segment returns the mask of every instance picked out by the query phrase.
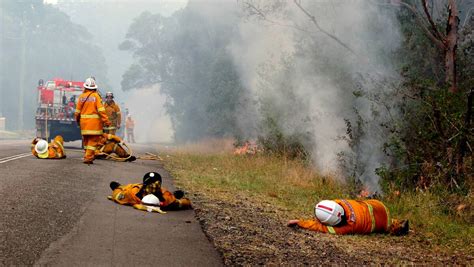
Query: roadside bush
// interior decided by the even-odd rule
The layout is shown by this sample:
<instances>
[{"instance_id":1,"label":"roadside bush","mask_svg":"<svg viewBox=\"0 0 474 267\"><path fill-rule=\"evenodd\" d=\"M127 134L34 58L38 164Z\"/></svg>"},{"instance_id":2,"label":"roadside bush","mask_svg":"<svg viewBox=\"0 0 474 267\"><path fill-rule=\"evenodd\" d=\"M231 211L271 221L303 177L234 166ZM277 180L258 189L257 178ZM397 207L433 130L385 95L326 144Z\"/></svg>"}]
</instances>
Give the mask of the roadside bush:
<instances>
[{"instance_id":1,"label":"roadside bush","mask_svg":"<svg viewBox=\"0 0 474 267\"><path fill-rule=\"evenodd\" d=\"M467 111L467 99L466 94L453 94L443 90L432 90L419 88L415 94L406 97L401 108L403 121L401 125L400 133L386 144L386 151L399 160L398 166L390 169L382 168L377 171L383 177L385 189L389 184L405 190L437 188L441 191L447 190L452 193L467 194L471 186L467 183L472 174L472 146L474 139L472 130L466 121Z\"/></svg>"}]
</instances>

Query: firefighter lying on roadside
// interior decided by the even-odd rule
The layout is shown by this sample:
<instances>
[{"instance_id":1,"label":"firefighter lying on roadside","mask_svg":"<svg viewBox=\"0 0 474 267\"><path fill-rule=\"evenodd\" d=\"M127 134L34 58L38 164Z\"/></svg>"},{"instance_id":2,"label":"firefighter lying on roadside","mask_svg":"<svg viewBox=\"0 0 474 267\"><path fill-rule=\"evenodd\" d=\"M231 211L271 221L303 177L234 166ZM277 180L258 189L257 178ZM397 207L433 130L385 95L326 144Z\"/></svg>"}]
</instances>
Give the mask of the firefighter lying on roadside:
<instances>
[{"instance_id":1,"label":"firefighter lying on roadside","mask_svg":"<svg viewBox=\"0 0 474 267\"><path fill-rule=\"evenodd\" d=\"M106 159L111 157L117 160L121 160L131 162L136 160L136 157L131 155L125 150L121 144L122 140L120 137L110 134L104 134L98 139L97 148L95 151L95 159ZM116 156L112 155L115 154Z\"/></svg>"},{"instance_id":2,"label":"firefighter lying on roadside","mask_svg":"<svg viewBox=\"0 0 474 267\"><path fill-rule=\"evenodd\" d=\"M112 196L108 196L108 199L122 205L130 205L137 209L152 212L165 213L161 210L182 210L191 208L191 203L189 199L183 197L185 192L178 190L172 193L161 186L162 182L162 178L160 174L156 172L149 172L143 176L143 183L121 185L117 182L113 181L109 184L112 190Z\"/></svg>"},{"instance_id":3,"label":"firefighter lying on roadside","mask_svg":"<svg viewBox=\"0 0 474 267\"><path fill-rule=\"evenodd\" d=\"M59 159L66 158L64 147L63 148L64 142L62 136L58 135L53 139L51 143L49 143L45 140L39 138L35 138L32 142L31 147L32 154L38 158L45 159Z\"/></svg>"},{"instance_id":4,"label":"firefighter lying on roadside","mask_svg":"<svg viewBox=\"0 0 474 267\"><path fill-rule=\"evenodd\" d=\"M404 235L408 234L409 228L408 220L403 220L391 219L388 208L380 201L372 199L362 201L356 200L337 199L335 200L324 200L316 204L315 209L316 219L304 220L290 220L287 225L293 227L298 227L319 232L344 235L345 234L359 234L382 233L388 233L394 235Z\"/></svg>"}]
</instances>

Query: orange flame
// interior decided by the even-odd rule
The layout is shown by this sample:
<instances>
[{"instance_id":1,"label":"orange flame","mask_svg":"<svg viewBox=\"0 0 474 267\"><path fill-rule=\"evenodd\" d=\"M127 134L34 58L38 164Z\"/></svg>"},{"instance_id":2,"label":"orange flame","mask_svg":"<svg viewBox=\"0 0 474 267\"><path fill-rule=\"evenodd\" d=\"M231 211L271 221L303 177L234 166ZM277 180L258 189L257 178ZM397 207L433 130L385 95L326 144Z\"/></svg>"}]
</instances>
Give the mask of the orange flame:
<instances>
[{"instance_id":1,"label":"orange flame","mask_svg":"<svg viewBox=\"0 0 474 267\"><path fill-rule=\"evenodd\" d=\"M253 144L248 141L246 142L245 142L243 146L239 147L238 147L234 150L234 154L237 155L242 155L251 154L251 155L255 154L260 151L257 146L256 144Z\"/></svg>"},{"instance_id":2,"label":"orange flame","mask_svg":"<svg viewBox=\"0 0 474 267\"><path fill-rule=\"evenodd\" d=\"M363 188L357 197L360 198L367 198L370 194L371 196L371 192L366 188L364 188L364 190Z\"/></svg>"}]
</instances>

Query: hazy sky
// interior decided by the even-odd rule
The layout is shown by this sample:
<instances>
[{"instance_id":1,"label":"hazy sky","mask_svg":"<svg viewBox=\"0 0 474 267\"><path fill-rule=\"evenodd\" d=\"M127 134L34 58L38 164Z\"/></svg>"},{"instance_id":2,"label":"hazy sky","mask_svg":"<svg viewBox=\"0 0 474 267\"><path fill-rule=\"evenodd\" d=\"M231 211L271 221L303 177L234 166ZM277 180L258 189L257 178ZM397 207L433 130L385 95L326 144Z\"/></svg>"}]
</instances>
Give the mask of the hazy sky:
<instances>
[{"instance_id":1,"label":"hazy sky","mask_svg":"<svg viewBox=\"0 0 474 267\"><path fill-rule=\"evenodd\" d=\"M175 4L179 8L185 6L188 0L138 0L78 0L74 2L80 2L85 3L89 2L102 3L107 3L107 2L111 3L128 2L132 2L137 4L144 3L151 3L156 2L170 4ZM57 2L62 0L60 0L44 0L43 2L48 4L52 4L54 5L59 3Z\"/></svg>"},{"instance_id":2,"label":"hazy sky","mask_svg":"<svg viewBox=\"0 0 474 267\"><path fill-rule=\"evenodd\" d=\"M128 108L136 122L136 140L141 141L166 142L171 140L173 134L170 120L164 109L164 97L159 92L159 86L140 90L133 90L129 92L122 92L120 85L123 74L133 62L131 53L119 50L118 45L123 41L130 25L142 12L147 11L165 16L170 16L176 11L186 6L188 0L58 0L46 0L56 2L59 8L70 16L72 21L85 27L93 36L93 42L100 47L105 57L108 70L108 84L112 87L106 88L102 87L103 91L113 91L119 104L120 103L122 109ZM84 16L84 12L89 12L89 16Z\"/></svg>"}]
</instances>

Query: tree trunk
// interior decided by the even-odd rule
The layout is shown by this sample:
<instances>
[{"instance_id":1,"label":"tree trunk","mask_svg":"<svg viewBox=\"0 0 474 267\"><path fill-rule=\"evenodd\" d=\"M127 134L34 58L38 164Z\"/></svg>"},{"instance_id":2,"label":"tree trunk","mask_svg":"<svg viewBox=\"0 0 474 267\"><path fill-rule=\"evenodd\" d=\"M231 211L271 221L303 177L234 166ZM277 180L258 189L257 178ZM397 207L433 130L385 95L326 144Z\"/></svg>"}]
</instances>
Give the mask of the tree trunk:
<instances>
[{"instance_id":1,"label":"tree trunk","mask_svg":"<svg viewBox=\"0 0 474 267\"><path fill-rule=\"evenodd\" d=\"M445 45L445 57L446 79L446 83L450 85L449 91L453 93L457 92L456 62L456 54L458 35L458 28L459 22L457 5L455 0L449 0L448 7L449 11L447 23Z\"/></svg>"},{"instance_id":2,"label":"tree trunk","mask_svg":"<svg viewBox=\"0 0 474 267\"><path fill-rule=\"evenodd\" d=\"M470 133L470 128L473 102L474 92L474 88L472 89L471 89L468 95L467 108L465 116L465 121L464 125L462 129L458 154L457 157L457 165L456 172L458 175L462 173L463 167L464 157L466 154L468 147L468 136Z\"/></svg>"}]
</instances>

